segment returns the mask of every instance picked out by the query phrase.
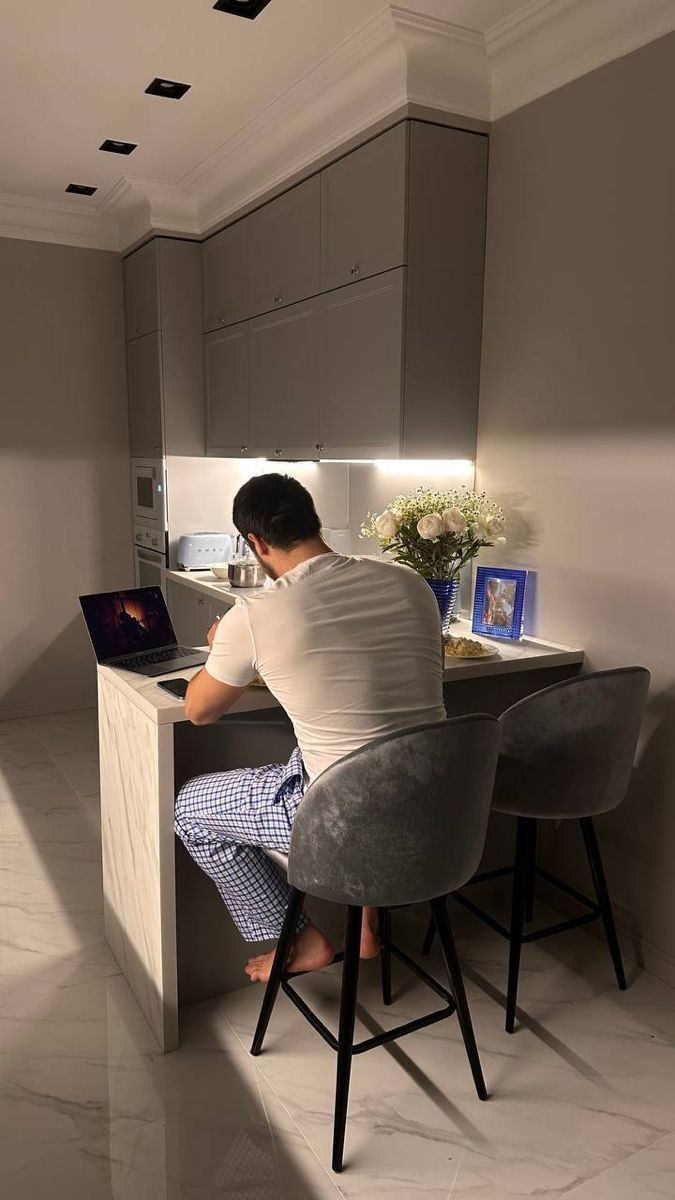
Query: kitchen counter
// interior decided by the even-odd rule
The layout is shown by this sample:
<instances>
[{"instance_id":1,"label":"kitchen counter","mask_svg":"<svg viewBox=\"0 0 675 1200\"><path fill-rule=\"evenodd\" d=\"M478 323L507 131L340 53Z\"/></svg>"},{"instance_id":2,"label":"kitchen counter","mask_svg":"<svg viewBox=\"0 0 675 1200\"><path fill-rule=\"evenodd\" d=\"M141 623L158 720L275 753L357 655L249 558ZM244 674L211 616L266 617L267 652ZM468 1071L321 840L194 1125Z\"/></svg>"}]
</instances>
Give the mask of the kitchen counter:
<instances>
[{"instance_id":1,"label":"kitchen counter","mask_svg":"<svg viewBox=\"0 0 675 1200\"><path fill-rule=\"evenodd\" d=\"M240 598L252 597L258 595L262 588L234 588L226 581L215 578L211 571L180 571L167 569L163 573L164 578L181 584L213 599L220 600L232 606Z\"/></svg>"},{"instance_id":2,"label":"kitchen counter","mask_svg":"<svg viewBox=\"0 0 675 1200\"><path fill-rule=\"evenodd\" d=\"M250 686L226 716L213 726L195 727L185 718L184 704L159 688L156 680L109 667L98 667L102 845L106 938L163 1051L174 1049L179 1042L179 1007L241 986L245 961L251 951L238 935L214 887L173 836L174 797L185 780L197 774L287 760L295 741L286 714L266 688ZM519 698L580 670L584 652L533 638L517 643L499 644L496 656L477 660L446 659L444 693L448 715L480 711L498 714ZM166 572L171 579L231 603L246 593L211 580L208 573ZM458 620L453 629L458 635L469 633L469 622ZM190 678L199 668L193 668L172 674Z\"/></svg>"}]
</instances>

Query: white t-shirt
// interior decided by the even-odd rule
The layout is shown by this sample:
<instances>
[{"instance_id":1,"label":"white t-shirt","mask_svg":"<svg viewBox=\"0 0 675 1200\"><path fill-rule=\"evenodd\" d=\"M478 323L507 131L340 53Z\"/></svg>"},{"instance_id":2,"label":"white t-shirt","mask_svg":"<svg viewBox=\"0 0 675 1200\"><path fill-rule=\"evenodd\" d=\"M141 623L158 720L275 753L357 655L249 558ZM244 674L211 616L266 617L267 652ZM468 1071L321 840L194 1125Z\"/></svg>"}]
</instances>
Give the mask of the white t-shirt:
<instances>
[{"instance_id":1,"label":"white t-shirt","mask_svg":"<svg viewBox=\"0 0 675 1200\"><path fill-rule=\"evenodd\" d=\"M239 600L220 622L205 669L215 680L238 687L248 685L259 674L291 718L309 780L340 758L379 737L417 725L444 720L440 618L437 602L427 583L411 569L382 559L325 553L301 563L256 596Z\"/></svg>"}]
</instances>

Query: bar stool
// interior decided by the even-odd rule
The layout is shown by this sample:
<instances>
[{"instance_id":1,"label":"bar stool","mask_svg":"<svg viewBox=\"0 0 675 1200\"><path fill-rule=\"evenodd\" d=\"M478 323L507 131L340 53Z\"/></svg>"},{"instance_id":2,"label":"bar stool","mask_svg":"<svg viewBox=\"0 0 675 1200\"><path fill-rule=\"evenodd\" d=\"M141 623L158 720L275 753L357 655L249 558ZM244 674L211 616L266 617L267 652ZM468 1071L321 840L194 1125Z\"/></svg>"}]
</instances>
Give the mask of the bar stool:
<instances>
[{"instance_id":1,"label":"bar stool","mask_svg":"<svg viewBox=\"0 0 675 1200\"><path fill-rule=\"evenodd\" d=\"M594 825L593 818L618 806L627 792L651 674L643 667L628 667L585 674L552 686L516 703L501 716L502 741L493 802L493 810L517 817L515 866L481 873L469 882L476 883L512 873L513 879L510 926L508 930L460 892L454 898L510 941L505 1029L511 1034L514 1030L521 945L602 919L619 989L627 986L610 898ZM537 827L538 820L577 820L580 826L596 897L593 901L536 863ZM524 934L525 921L532 921L535 878L542 878L587 908L582 915ZM424 947L429 950L435 929L430 925Z\"/></svg>"},{"instance_id":2,"label":"bar stool","mask_svg":"<svg viewBox=\"0 0 675 1200\"><path fill-rule=\"evenodd\" d=\"M445 907L445 896L472 877L483 851L499 745L499 723L488 715L475 715L422 726L376 740L332 765L311 784L299 807L293 825L287 871L292 893L250 1052L258 1056L280 987L337 1054L337 1069L332 1166L336 1172L342 1168L352 1057L452 1015L456 1010L478 1097L484 1101L487 1096L460 968ZM343 962L338 1036L333 1034L294 990L286 967L305 893L346 906L345 950L333 960ZM404 963L445 1001L442 1008L354 1045L354 1032L363 905L378 907L383 938L382 973L384 1001L391 1001L391 955ZM439 931L451 992L441 985L389 940L389 908L429 901Z\"/></svg>"}]
</instances>

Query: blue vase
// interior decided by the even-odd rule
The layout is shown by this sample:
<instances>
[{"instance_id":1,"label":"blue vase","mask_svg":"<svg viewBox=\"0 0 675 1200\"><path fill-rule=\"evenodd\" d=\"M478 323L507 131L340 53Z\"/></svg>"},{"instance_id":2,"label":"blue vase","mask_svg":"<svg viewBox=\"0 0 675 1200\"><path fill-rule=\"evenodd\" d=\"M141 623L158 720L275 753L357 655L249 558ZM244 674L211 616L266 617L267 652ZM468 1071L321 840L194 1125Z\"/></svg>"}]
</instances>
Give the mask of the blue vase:
<instances>
[{"instance_id":1,"label":"blue vase","mask_svg":"<svg viewBox=\"0 0 675 1200\"><path fill-rule=\"evenodd\" d=\"M426 581L435 595L440 611L443 635L449 636L453 613L459 591L459 580L456 578L450 581L446 580L428 579Z\"/></svg>"}]
</instances>

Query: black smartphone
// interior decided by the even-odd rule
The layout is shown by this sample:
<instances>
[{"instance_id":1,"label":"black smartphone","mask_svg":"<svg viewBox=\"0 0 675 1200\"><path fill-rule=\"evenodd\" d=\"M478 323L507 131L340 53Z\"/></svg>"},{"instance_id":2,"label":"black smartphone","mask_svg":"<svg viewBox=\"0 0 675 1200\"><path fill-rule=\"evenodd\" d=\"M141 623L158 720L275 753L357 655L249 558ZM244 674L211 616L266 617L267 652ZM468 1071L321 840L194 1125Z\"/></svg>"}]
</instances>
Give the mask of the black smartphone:
<instances>
[{"instance_id":1,"label":"black smartphone","mask_svg":"<svg viewBox=\"0 0 675 1200\"><path fill-rule=\"evenodd\" d=\"M177 678L160 681L158 681L158 686L164 689L177 698L184 699L187 691L189 680L182 678Z\"/></svg>"}]
</instances>

